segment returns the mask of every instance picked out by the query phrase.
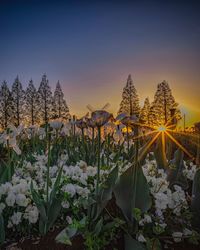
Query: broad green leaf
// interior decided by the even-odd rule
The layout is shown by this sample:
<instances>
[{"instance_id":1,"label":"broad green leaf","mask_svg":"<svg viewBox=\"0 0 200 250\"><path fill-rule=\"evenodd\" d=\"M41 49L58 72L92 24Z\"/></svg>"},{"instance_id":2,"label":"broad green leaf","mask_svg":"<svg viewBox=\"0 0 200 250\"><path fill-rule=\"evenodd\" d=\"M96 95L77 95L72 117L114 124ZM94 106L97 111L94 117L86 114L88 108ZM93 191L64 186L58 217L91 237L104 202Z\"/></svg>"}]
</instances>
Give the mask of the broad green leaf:
<instances>
[{"instance_id":1,"label":"broad green leaf","mask_svg":"<svg viewBox=\"0 0 200 250\"><path fill-rule=\"evenodd\" d=\"M58 216L60 212L61 208L61 201L58 199L54 198L54 200L53 200L48 212L47 217L48 215L48 222L47 226L48 224L47 230L48 230L52 227Z\"/></svg>"},{"instance_id":2,"label":"broad green leaf","mask_svg":"<svg viewBox=\"0 0 200 250\"><path fill-rule=\"evenodd\" d=\"M125 235L124 240L125 238L125 250L146 250L146 247L141 243L137 241L130 236L129 235Z\"/></svg>"},{"instance_id":3,"label":"broad green leaf","mask_svg":"<svg viewBox=\"0 0 200 250\"><path fill-rule=\"evenodd\" d=\"M55 240L59 243L65 244L66 245L70 245L71 247L72 243L69 236L66 231L66 229L65 229L61 231L57 236Z\"/></svg>"},{"instance_id":4,"label":"broad green leaf","mask_svg":"<svg viewBox=\"0 0 200 250\"><path fill-rule=\"evenodd\" d=\"M142 213L143 213L149 210L151 206L151 200L150 193L147 181L144 175L141 167L137 166L135 168L134 164L124 172L120 177L118 181L114 190L117 205L121 208L124 215L128 221L133 222L134 220L133 211L134 207L140 209Z\"/></svg>"},{"instance_id":5,"label":"broad green leaf","mask_svg":"<svg viewBox=\"0 0 200 250\"><path fill-rule=\"evenodd\" d=\"M72 245L71 240L71 238L75 236L77 232L77 229L75 227L71 226L72 227L68 227L63 230L57 235L56 240L57 242L68 245Z\"/></svg>"},{"instance_id":6,"label":"broad green leaf","mask_svg":"<svg viewBox=\"0 0 200 250\"><path fill-rule=\"evenodd\" d=\"M162 248L161 244L159 240L160 239L154 238L152 239L147 239L146 246L147 246L147 250L161 250Z\"/></svg>"},{"instance_id":7,"label":"broad green leaf","mask_svg":"<svg viewBox=\"0 0 200 250\"><path fill-rule=\"evenodd\" d=\"M103 218L101 217L99 221L97 223L94 230L94 234L98 236L102 229L103 223Z\"/></svg>"},{"instance_id":8,"label":"broad green leaf","mask_svg":"<svg viewBox=\"0 0 200 250\"><path fill-rule=\"evenodd\" d=\"M191 207L193 215L193 223L194 227L196 227L199 231L200 229L200 197L200 169L198 169L195 175L193 183L192 194L192 200Z\"/></svg>"},{"instance_id":9,"label":"broad green leaf","mask_svg":"<svg viewBox=\"0 0 200 250\"><path fill-rule=\"evenodd\" d=\"M40 195L35 191L37 190L34 190L33 184L31 181L31 185L30 187L33 200L35 203L40 213L40 215L43 221L47 221L47 218L45 206L43 199L41 199Z\"/></svg>"},{"instance_id":10,"label":"broad green leaf","mask_svg":"<svg viewBox=\"0 0 200 250\"><path fill-rule=\"evenodd\" d=\"M0 214L0 244L3 244L5 240L5 233L4 220L2 214Z\"/></svg>"},{"instance_id":11,"label":"broad green leaf","mask_svg":"<svg viewBox=\"0 0 200 250\"><path fill-rule=\"evenodd\" d=\"M102 211L105 207L108 201L112 198L112 194L116 181L118 177L118 171L119 169L117 165L110 173L107 178L105 182L101 185L98 196L96 198L96 204L95 202L91 209L93 211L91 212L93 220L96 220Z\"/></svg>"},{"instance_id":12,"label":"broad green leaf","mask_svg":"<svg viewBox=\"0 0 200 250\"><path fill-rule=\"evenodd\" d=\"M168 164L166 158L166 154L163 154L162 147L162 142L161 137L157 139L156 148L155 146L154 152L155 160L156 158L157 167L162 169L166 169Z\"/></svg>"},{"instance_id":13,"label":"broad green leaf","mask_svg":"<svg viewBox=\"0 0 200 250\"><path fill-rule=\"evenodd\" d=\"M55 182L52 190L50 196L50 202L52 202L59 188L60 183L62 175L62 171L63 167L61 167L59 171Z\"/></svg>"},{"instance_id":14,"label":"broad green leaf","mask_svg":"<svg viewBox=\"0 0 200 250\"><path fill-rule=\"evenodd\" d=\"M170 186L175 185L180 185L183 189L187 189L188 187L187 178L184 176L183 171L184 167L184 163L183 159L184 155L183 151L180 149L178 149L174 154L174 159L170 161L169 167L167 171L167 179L170 183Z\"/></svg>"}]
</instances>

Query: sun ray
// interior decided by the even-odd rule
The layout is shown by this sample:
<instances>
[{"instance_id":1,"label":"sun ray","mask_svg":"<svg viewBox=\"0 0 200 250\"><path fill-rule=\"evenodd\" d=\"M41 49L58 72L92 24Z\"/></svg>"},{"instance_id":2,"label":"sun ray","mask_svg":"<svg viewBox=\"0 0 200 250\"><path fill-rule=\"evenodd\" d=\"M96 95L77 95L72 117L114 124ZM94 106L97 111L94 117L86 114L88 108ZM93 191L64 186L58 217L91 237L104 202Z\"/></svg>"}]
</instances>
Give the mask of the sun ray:
<instances>
[{"instance_id":1,"label":"sun ray","mask_svg":"<svg viewBox=\"0 0 200 250\"><path fill-rule=\"evenodd\" d=\"M134 124L145 128L149 128L155 130L155 126L148 125L140 123L136 123Z\"/></svg>"},{"instance_id":2,"label":"sun ray","mask_svg":"<svg viewBox=\"0 0 200 250\"><path fill-rule=\"evenodd\" d=\"M165 125L167 128L176 116L177 114L176 113L171 117L169 118ZM174 125L174 124L173 123L173 125Z\"/></svg>"},{"instance_id":3,"label":"sun ray","mask_svg":"<svg viewBox=\"0 0 200 250\"><path fill-rule=\"evenodd\" d=\"M169 132L165 131L165 132L170 139L185 153L186 153L186 156L187 154L190 158L194 159L194 156L187 151L187 149L186 149L172 136Z\"/></svg>"},{"instance_id":4,"label":"sun ray","mask_svg":"<svg viewBox=\"0 0 200 250\"><path fill-rule=\"evenodd\" d=\"M162 132L157 132L157 133L152 139L149 143L147 143L143 151L139 157L139 161L138 159L139 163L140 161L147 152L148 150L151 146L157 139L160 135L161 133Z\"/></svg>"},{"instance_id":5,"label":"sun ray","mask_svg":"<svg viewBox=\"0 0 200 250\"><path fill-rule=\"evenodd\" d=\"M196 139L197 137L198 139L198 135L196 134L191 134L184 132L176 131L169 129L167 129L167 130L177 134L183 135L188 137L192 137Z\"/></svg>"},{"instance_id":6,"label":"sun ray","mask_svg":"<svg viewBox=\"0 0 200 250\"><path fill-rule=\"evenodd\" d=\"M165 136L165 132L163 132L161 133L162 145L162 153L163 157L166 157L166 147Z\"/></svg>"},{"instance_id":7,"label":"sun ray","mask_svg":"<svg viewBox=\"0 0 200 250\"><path fill-rule=\"evenodd\" d=\"M146 137L155 133L157 133L157 131L156 130L152 131L151 131L142 135L140 135L132 138L135 139L139 139L143 137Z\"/></svg>"},{"instance_id":8,"label":"sun ray","mask_svg":"<svg viewBox=\"0 0 200 250\"><path fill-rule=\"evenodd\" d=\"M176 124L172 124L167 126L166 125L167 130L168 130L174 127L175 125ZM173 131L174 131L174 130L173 129Z\"/></svg>"}]
</instances>

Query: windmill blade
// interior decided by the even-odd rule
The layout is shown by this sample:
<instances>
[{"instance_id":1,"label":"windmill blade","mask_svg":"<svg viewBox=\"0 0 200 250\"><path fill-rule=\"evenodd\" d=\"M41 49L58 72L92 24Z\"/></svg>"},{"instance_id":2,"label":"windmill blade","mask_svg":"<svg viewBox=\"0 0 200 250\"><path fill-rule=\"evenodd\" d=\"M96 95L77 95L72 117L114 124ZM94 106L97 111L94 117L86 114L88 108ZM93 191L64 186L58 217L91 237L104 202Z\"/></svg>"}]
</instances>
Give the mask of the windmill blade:
<instances>
[{"instance_id":1,"label":"windmill blade","mask_svg":"<svg viewBox=\"0 0 200 250\"><path fill-rule=\"evenodd\" d=\"M110 107L110 103L106 103L103 107L102 110L105 110L109 108Z\"/></svg>"},{"instance_id":2,"label":"windmill blade","mask_svg":"<svg viewBox=\"0 0 200 250\"><path fill-rule=\"evenodd\" d=\"M94 112L96 110L89 104L86 106L87 108L90 112Z\"/></svg>"}]
</instances>

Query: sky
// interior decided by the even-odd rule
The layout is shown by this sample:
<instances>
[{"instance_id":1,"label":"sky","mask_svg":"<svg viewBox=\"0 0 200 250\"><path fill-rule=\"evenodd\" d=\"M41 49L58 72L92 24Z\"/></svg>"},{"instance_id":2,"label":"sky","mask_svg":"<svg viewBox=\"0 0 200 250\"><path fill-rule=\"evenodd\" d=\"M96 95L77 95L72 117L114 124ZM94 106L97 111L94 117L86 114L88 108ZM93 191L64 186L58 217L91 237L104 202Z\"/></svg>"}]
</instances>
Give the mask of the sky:
<instances>
[{"instance_id":1,"label":"sky","mask_svg":"<svg viewBox=\"0 0 200 250\"><path fill-rule=\"evenodd\" d=\"M118 110L121 99L122 90L130 73L140 98L141 106L146 96L152 101L158 83L164 80L168 81L175 99L180 105L182 112L186 114L186 122L188 126L200 119L200 7L198 1L117 1L94 1L72 1L4 0L0 0L0 82L5 80L11 85L18 74L25 89L31 77L38 88L41 81L42 75L46 73L53 91L58 80L59 80L63 89L68 105L72 114L76 114L80 117L87 113L86 105L90 104L97 110L109 102L110 106L109 111L115 114Z\"/></svg>"}]
</instances>

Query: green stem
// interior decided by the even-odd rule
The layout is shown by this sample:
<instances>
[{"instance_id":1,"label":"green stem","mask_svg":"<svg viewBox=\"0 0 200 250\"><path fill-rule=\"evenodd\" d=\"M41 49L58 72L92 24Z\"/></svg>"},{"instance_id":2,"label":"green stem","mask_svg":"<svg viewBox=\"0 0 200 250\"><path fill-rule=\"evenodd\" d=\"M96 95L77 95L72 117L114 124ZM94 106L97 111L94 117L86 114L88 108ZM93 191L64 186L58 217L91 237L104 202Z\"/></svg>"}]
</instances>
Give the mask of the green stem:
<instances>
[{"instance_id":1,"label":"green stem","mask_svg":"<svg viewBox=\"0 0 200 250\"><path fill-rule=\"evenodd\" d=\"M129 154L129 138L128 125L127 128L127 138L128 150L128 156Z\"/></svg>"},{"instance_id":2,"label":"green stem","mask_svg":"<svg viewBox=\"0 0 200 250\"><path fill-rule=\"evenodd\" d=\"M98 159L97 172L97 176L96 191L96 195L98 195L99 190L100 174L100 162L101 146L101 127L98 127Z\"/></svg>"},{"instance_id":3,"label":"green stem","mask_svg":"<svg viewBox=\"0 0 200 250\"><path fill-rule=\"evenodd\" d=\"M92 126L92 163L94 164L95 163L94 150L94 129Z\"/></svg>"},{"instance_id":4,"label":"green stem","mask_svg":"<svg viewBox=\"0 0 200 250\"><path fill-rule=\"evenodd\" d=\"M133 210L136 206L136 200L137 184L137 180L138 164L139 166L138 160L139 146L139 142L137 136L138 138L138 128L136 125L135 131L135 135L136 139L135 144L135 159L134 166L132 174L133 174L133 198L134 196L133 208L132 208ZM132 224L133 226L132 230L134 231L134 224Z\"/></svg>"},{"instance_id":5,"label":"green stem","mask_svg":"<svg viewBox=\"0 0 200 250\"><path fill-rule=\"evenodd\" d=\"M46 189L47 201L47 205L48 207L49 197L49 188L50 178L49 174L50 166L50 133L49 131L48 142L48 155L47 170L47 184L46 182L47 186Z\"/></svg>"}]
</instances>

